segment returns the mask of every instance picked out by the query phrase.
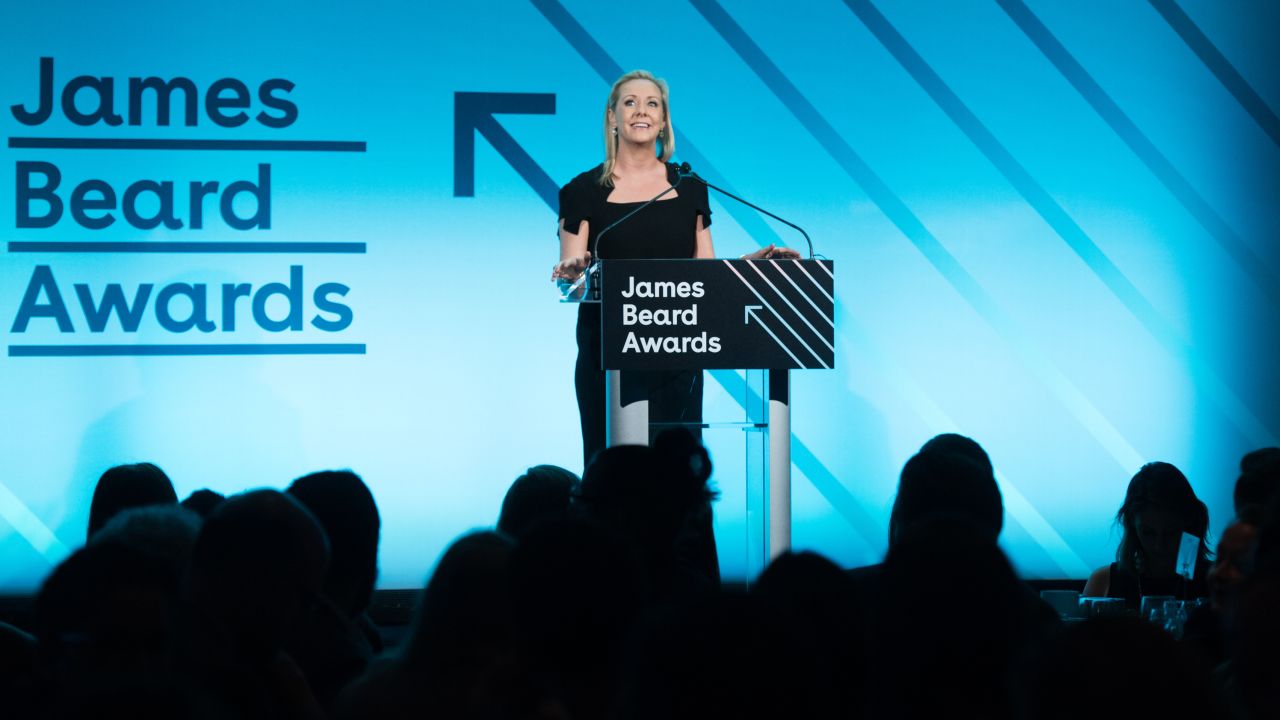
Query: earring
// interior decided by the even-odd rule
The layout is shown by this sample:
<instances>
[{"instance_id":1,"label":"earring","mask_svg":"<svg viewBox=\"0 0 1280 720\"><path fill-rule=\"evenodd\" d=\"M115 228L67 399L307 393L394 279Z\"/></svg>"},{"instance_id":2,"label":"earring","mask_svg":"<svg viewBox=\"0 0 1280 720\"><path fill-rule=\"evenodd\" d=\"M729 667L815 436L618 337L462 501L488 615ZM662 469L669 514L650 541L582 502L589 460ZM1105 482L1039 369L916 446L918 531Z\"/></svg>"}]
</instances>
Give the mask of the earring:
<instances>
[{"instance_id":1,"label":"earring","mask_svg":"<svg viewBox=\"0 0 1280 720\"><path fill-rule=\"evenodd\" d=\"M612 133L615 137L618 133L618 131L616 126L612 128Z\"/></svg>"},{"instance_id":2,"label":"earring","mask_svg":"<svg viewBox=\"0 0 1280 720\"><path fill-rule=\"evenodd\" d=\"M659 139L664 139L665 137L665 129L661 130L658 135Z\"/></svg>"}]
</instances>

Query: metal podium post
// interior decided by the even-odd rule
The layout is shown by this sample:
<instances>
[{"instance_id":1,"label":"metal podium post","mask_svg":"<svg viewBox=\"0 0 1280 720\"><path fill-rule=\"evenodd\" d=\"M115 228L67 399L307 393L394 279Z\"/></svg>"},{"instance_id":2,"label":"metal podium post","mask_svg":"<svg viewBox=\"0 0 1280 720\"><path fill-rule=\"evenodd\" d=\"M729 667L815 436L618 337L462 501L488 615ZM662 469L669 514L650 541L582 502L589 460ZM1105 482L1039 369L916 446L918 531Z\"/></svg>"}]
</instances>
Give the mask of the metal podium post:
<instances>
[{"instance_id":1,"label":"metal podium post","mask_svg":"<svg viewBox=\"0 0 1280 720\"><path fill-rule=\"evenodd\" d=\"M766 494L766 544L767 562L771 561L791 548L791 451L789 371L785 369L767 370L767 426L768 468Z\"/></svg>"},{"instance_id":2,"label":"metal podium post","mask_svg":"<svg viewBox=\"0 0 1280 720\"><path fill-rule=\"evenodd\" d=\"M622 406L621 377L622 370L607 370L606 375L606 447L612 447L618 445L649 445L649 400L638 400Z\"/></svg>"}]
</instances>

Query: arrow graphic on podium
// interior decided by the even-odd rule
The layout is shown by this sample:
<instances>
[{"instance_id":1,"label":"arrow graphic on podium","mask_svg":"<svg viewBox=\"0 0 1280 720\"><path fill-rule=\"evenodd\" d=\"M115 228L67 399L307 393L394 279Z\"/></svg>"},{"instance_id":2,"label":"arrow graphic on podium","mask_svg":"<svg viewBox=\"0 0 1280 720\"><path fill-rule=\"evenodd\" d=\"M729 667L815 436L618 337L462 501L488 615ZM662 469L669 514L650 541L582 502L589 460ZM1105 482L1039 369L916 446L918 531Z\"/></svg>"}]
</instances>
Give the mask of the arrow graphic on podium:
<instances>
[{"instance_id":1,"label":"arrow graphic on podium","mask_svg":"<svg viewBox=\"0 0 1280 720\"><path fill-rule=\"evenodd\" d=\"M495 114L555 114L555 94L549 93L455 92L454 163L454 197L475 197L475 137L477 133L483 136L541 198L553 209L557 206L558 185L495 119Z\"/></svg>"},{"instance_id":2,"label":"arrow graphic on podium","mask_svg":"<svg viewBox=\"0 0 1280 720\"><path fill-rule=\"evenodd\" d=\"M757 312L764 309L762 305L748 305L744 307L744 324L750 324L751 319L754 318L759 326L766 332L783 351L795 361L798 367L803 367L803 363L792 352L764 322Z\"/></svg>"}]
</instances>

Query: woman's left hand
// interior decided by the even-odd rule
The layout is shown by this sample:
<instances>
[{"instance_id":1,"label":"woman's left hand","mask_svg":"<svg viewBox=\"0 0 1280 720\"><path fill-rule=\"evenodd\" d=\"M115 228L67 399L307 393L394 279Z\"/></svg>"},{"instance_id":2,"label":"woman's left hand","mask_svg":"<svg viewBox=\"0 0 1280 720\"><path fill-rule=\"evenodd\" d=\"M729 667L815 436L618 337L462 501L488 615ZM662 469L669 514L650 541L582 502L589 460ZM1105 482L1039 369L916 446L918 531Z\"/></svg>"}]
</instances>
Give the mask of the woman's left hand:
<instances>
[{"instance_id":1,"label":"woman's left hand","mask_svg":"<svg viewBox=\"0 0 1280 720\"><path fill-rule=\"evenodd\" d=\"M801 256L799 252L793 249L785 247L778 247L773 244L767 246L756 251L742 256L742 259L760 260L761 259L799 259Z\"/></svg>"}]
</instances>

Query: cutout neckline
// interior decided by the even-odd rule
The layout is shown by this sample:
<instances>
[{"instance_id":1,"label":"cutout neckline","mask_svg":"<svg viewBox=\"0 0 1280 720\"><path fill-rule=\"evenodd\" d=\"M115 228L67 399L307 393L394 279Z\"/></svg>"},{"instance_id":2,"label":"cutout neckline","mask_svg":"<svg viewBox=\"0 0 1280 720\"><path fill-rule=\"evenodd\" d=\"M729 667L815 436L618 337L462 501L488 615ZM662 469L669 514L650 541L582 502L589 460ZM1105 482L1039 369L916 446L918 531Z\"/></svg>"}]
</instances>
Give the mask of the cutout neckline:
<instances>
[{"instance_id":1,"label":"cutout neckline","mask_svg":"<svg viewBox=\"0 0 1280 720\"><path fill-rule=\"evenodd\" d=\"M606 199L606 204L627 205L642 204L649 201L647 200L629 201L614 201L610 199L616 189L611 190L610 194ZM677 199L680 197L678 192L674 192L669 195L659 199L657 202L664 202Z\"/></svg>"}]
</instances>

